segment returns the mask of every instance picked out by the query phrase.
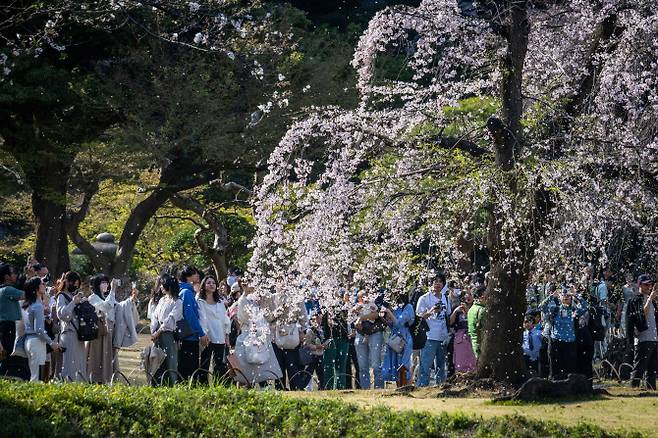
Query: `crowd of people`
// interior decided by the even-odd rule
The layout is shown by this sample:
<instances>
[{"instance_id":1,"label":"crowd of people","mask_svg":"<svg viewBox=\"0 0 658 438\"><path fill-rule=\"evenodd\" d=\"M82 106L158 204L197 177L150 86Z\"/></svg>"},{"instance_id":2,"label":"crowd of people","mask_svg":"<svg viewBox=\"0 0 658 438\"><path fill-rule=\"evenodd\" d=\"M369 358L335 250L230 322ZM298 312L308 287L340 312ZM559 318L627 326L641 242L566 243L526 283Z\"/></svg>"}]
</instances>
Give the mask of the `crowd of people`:
<instances>
[{"instance_id":1,"label":"crowd of people","mask_svg":"<svg viewBox=\"0 0 658 438\"><path fill-rule=\"evenodd\" d=\"M637 387L645 377L647 388L656 389L656 374L658 370L658 336L656 325L658 318L658 287L650 275L642 274L636 277L628 273L622 286L616 279L610 266L603 268L600 276L593 277L591 267L584 267L580 281L557 282L555 272L548 273L543 284L529 286L527 295L529 306L525 321L523 344L524 355L529 370L538 375L555 379L563 378L572 373L582 374L591 379L593 375L593 364L601 361L611 376L621 380L631 380L631 385Z\"/></svg>"},{"instance_id":2,"label":"crowd of people","mask_svg":"<svg viewBox=\"0 0 658 438\"><path fill-rule=\"evenodd\" d=\"M137 338L136 325L139 320L137 290L133 288L131 296L119 303L116 299L118 281L99 274L89 281L89 293L84 293L81 276L75 272L67 272L51 286L47 267L32 261L20 276L15 267L4 263L0 264L0 375L34 381L58 380L72 382L110 383L119 371L118 349L135 345Z\"/></svg>"},{"instance_id":3,"label":"crowd of people","mask_svg":"<svg viewBox=\"0 0 658 438\"><path fill-rule=\"evenodd\" d=\"M415 288L409 292L372 291L341 289L331 301L316 299L313 293L305 293L303 302L280 292L257 292L243 276L239 268L230 269L227 277L221 279L190 266L159 275L146 310L152 343L140 354L151 385L169 385L191 381L200 384L235 382L245 386L264 386L273 383L277 389L306 390L317 389L384 388L387 381L403 385L427 386L476 370L481 353L484 329L496 326L487 320L487 275L474 275L465 280L449 280L441 272L433 277L427 289ZM118 349L135 344L137 337L139 294L134 282L130 296L121 302L116 297L120 282L98 274L83 286L79 274L68 271L50 288L47 269L35 262L20 277L13 265L0 264L0 374L38 381L56 380L101 383L111 382L119 372ZM522 349L529 374L559 380L574 372L593 379L593 362L609 357L609 352L621 344L633 387L645 379L647 387L655 390L658 367L658 302L658 289L649 275L629 276L618 294L612 271L607 267L596 281L588 270L584 282L558 282L551 272L544 283L528 286L528 309L525 316Z\"/></svg>"}]
</instances>

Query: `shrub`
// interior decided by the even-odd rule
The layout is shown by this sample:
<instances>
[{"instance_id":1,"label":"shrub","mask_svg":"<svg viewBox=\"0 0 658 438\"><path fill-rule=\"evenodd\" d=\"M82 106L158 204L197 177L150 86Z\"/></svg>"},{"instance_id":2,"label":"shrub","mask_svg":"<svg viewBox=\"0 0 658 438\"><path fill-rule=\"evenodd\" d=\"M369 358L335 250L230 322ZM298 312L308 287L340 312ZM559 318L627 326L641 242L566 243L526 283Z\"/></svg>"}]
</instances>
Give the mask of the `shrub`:
<instances>
[{"instance_id":1,"label":"shrub","mask_svg":"<svg viewBox=\"0 0 658 438\"><path fill-rule=\"evenodd\" d=\"M0 380L0 409L3 421L1 435L14 437L29 436L166 436L315 437L421 437L426 436L531 437L550 436L611 437L620 435L589 425L570 427L530 420L519 416L511 416L485 420L463 414L447 414L435 415L411 411L397 412L381 407L367 409L335 400L304 400L287 397L275 392L262 392L232 388L162 388L65 384L38 385Z\"/></svg>"}]
</instances>

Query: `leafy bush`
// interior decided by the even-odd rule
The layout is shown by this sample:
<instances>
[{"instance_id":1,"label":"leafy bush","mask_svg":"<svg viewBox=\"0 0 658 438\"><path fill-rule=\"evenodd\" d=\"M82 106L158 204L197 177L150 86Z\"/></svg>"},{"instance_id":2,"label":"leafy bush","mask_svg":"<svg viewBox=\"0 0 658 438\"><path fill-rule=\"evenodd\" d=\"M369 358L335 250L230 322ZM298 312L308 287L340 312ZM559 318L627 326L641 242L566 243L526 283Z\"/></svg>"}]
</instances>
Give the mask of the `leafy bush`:
<instances>
[{"instance_id":1,"label":"leafy bush","mask_svg":"<svg viewBox=\"0 0 658 438\"><path fill-rule=\"evenodd\" d=\"M459 413L435 415L411 411L397 412L381 407L368 409L334 400L300 400L273 392L261 392L231 388L162 388L66 384L38 385L0 380L0 411L3 415L2 435L14 437L27 436L227 436L254 437L276 436L287 437L341 437L345 436L364 437L378 436L405 437L437 436L520 437L560 436L593 437L621 436L592 425L569 427L531 420L518 416L511 416L485 420Z\"/></svg>"}]
</instances>

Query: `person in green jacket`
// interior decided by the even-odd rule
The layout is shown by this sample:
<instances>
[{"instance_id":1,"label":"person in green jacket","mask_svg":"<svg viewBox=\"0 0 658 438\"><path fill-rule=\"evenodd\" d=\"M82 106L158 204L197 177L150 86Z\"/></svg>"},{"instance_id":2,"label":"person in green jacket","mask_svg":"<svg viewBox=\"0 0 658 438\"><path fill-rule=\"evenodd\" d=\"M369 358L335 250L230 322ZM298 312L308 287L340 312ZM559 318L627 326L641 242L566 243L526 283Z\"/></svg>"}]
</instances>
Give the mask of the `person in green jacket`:
<instances>
[{"instance_id":1,"label":"person in green jacket","mask_svg":"<svg viewBox=\"0 0 658 438\"><path fill-rule=\"evenodd\" d=\"M3 263L0 266L0 357L7 357L12 353L16 334L16 321L21 319L22 315L19 303L24 297L23 291L17 289L14 285L17 280L17 273L15 268L11 265ZM0 363L0 375L7 375L7 359L3 359Z\"/></svg>"},{"instance_id":2,"label":"person in green jacket","mask_svg":"<svg viewBox=\"0 0 658 438\"><path fill-rule=\"evenodd\" d=\"M484 305L483 300L486 289L484 286L480 286L473 292L474 302L467 314L468 330L468 334L471 339L474 355L479 358L480 350L480 336L484 323L486 315L486 309Z\"/></svg>"}]
</instances>

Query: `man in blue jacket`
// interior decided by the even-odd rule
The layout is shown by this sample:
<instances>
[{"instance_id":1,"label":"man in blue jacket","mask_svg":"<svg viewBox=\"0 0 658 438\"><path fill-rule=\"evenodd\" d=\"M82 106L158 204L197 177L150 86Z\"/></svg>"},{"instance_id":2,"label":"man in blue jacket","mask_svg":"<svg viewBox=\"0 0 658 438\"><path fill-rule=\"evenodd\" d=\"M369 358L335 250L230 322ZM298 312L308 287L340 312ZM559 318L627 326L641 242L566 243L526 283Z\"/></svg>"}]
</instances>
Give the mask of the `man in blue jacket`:
<instances>
[{"instance_id":1,"label":"man in blue jacket","mask_svg":"<svg viewBox=\"0 0 658 438\"><path fill-rule=\"evenodd\" d=\"M179 277L180 285L180 292L179 296L182 301L183 309L183 318L193 333L181 341L181 347L178 356L178 370L183 379L187 380L193 376L199 367L199 347L205 348L208 344L208 338L201 326L198 305L195 298L194 284L198 284L200 281L199 271L195 268L190 266L185 266L181 272Z\"/></svg>"}]
</instances>

